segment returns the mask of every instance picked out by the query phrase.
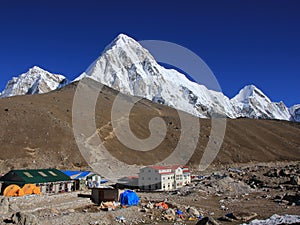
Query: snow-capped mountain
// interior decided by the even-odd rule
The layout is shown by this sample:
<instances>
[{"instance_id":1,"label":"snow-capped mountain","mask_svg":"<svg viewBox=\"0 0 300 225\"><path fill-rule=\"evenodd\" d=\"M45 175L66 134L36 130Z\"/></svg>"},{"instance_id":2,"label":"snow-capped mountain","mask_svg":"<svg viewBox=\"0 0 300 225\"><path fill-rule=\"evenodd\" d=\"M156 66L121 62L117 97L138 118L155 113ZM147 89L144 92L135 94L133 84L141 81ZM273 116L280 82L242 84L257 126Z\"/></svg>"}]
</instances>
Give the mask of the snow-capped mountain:
<instances>
[{"instance_id":1,"label":"snow-capped mountain","mask_svg":"<svg viewBox=\"0 0 300 225\"><path fill-rule=\"evenodd\" d=\"M77 81L87 77L92 79L128 95L139 96L161 104L164 104L169 106L203 118L208 118L214 116L225 116L231 118L237 118L241 117L300 121L300 104L288 109L283 102L276 103L271 101L263 92L253 85L245 86L234 98L230 99L220 92L209 90L203 85L191 81L184 75L173 69L167 69L158 64L152 55L135 40L121 33L113 42L106 47L100 56L90 67L87 71L73 81ZM7 97L17 95L44 93L51 91L66 85L68 82L64 76L50 73L38 67L33 67L27 72L9 81L5 89L1 94L0 97Z\"/></svg>"},{"instance_id":2,"label":"snow-capped mountain","mask_svg":"<svg viewBox=\"0 0 300 225\"><path fill-rule=\"evenodd\" d=\"M290 108L291 119L294 121L299 122L300 122L300 104L298 104Z\"/></svg>"},{"instance_id":3,"label":"snow-capped mountain","mask_svg":"<svg viewBox=\"0 0 300 225\"><path fill-rule=\"evenodd\" d=\"M133 39L121 33L111 44L106 47L104 51L87 72L82 74L75 80L79 80L84 77L88 77L126 94L142 97L158 103L165 104L174 108L182 110L197 116L206 118L216 114L235 118L236 116L229 99L220 92L209 90L204 86L190 81L182 74L172 69L166 69L158 64L150 53L137 42Z\"/></svg>"},{"instance_id":4,"label":"snow-capped mountain","mask_svg":"<svg viewBox=\"0 0 300 225\"><path fill-rule=\"evenodd\" d=\"M33 94L37 94L46 93L55 90L64 86L68 84L68 81L63 75L53 74L38 67L35 66L27 71L29 72L24 73L17 77L13 77L7 84L5 88L0 95L0 97L7 97L19 95Z\"/></svg>"},{"instance_id":5,"label":"snow-capped mountain","mask_svg":"<svg viewBox=\"0 0 300 225\"><path fill-rule=\"evenodd\" d=\"M259 118L266 119L271 119L290 120L291 116L289 110L283 102L275 103L270 100L263 92L253 85L250 85L243 88L235 97L231 99L231 103L233 107L235 112L237 113L237 117Z\"/></svg>"}]
</instances>

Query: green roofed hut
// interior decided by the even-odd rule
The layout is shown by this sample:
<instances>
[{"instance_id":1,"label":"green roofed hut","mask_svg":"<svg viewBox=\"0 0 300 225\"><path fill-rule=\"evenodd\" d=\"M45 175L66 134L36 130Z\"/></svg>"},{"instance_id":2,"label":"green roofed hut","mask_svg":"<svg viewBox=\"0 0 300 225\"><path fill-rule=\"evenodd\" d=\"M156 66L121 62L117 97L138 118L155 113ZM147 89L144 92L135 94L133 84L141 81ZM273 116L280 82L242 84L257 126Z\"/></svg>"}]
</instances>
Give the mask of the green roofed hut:
<instances>
[{"instance_id":1,"label":"green roofed hut","mask_svg":"<svg viewBox=\"0 0 300 225\"><path fill-rule=\"evenodd\" d=\"M41 193L53 193L66 192L71 191L73 185L73 181L69 177L59 170L55 169L30 169L26 170L12 170L0 178L0 182L2 182L2 188L1 193L3 193L4 189L11 184L15 184L22 187L26 184L35 184L41 188Z\"/></svg>"}]
</instances>

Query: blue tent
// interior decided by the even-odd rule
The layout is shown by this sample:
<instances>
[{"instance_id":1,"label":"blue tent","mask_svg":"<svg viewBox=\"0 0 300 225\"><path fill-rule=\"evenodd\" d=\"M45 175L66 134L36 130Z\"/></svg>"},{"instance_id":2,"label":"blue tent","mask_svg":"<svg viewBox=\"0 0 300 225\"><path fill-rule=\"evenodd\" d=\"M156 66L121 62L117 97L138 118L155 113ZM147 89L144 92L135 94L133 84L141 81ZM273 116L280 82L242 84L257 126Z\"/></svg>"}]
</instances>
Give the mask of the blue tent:
<instances>
[{"instance_id":1,"label":"blue tent","mask_svg":"<svg viewBox=\"0 0 300 225\"><path fill-rule=\"evenodd\" d=\"M138 204L140 200L138 196L134 191L130 190L128 190L124 191L120 196L120 199L121 205L127 205L129 206L138 205Z\"/></svg>"}]
</instances>

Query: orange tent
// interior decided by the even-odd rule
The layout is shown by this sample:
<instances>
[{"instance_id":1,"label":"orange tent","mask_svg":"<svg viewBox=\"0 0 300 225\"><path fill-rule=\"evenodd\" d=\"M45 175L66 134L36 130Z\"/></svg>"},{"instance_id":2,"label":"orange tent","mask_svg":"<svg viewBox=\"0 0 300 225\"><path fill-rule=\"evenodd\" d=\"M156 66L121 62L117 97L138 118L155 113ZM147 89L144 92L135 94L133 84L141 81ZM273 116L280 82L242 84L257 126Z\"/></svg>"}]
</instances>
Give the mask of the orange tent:
<instances>
[{"instance_id":1,"label":"orange tent","mask_svg":"<svg viewBox=\"0 0 300 225\"><path fill-rule=\"evenodd\" d=\"M24 196L24 192L18 185L14 185L15 184L11 185L8 185L10 186L6 187L3 193L4 196L9 197L20 196Z\"/></svg>"},{"instance_id":2,"label":"orange tent","mask_svg":"<svg viewBox=\"0 0 300 225\"><path fill-rule=\"evenodd\" d=\"M36 186L35 187L33 190L33 194L40 194L41 192L41 191L40 187Z\"/></svg>"},{"instance_id":3,"label":"orange tent","mask_svg":"<svg viewBox=\"0 0 300 225\"><path fill-rule=\"evenodd\" d=\"M36 185L34 184L26 184L22 187L22 191L23 190L25 195L29 195L33 194L33 192L36 187Z\"/></svg>"}]
</instances>

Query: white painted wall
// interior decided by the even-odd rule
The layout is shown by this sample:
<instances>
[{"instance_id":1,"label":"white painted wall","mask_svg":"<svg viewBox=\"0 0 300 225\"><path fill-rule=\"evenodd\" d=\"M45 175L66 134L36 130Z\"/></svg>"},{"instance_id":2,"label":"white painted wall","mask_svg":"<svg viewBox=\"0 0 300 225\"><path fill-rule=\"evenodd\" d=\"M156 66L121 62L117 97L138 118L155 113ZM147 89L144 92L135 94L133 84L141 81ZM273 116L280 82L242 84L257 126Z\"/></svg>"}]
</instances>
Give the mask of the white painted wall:
<instances>
[{"instance_id":1,"label":"white painted wall","mask_svg":"<svg viewBox=\"0 0 300 225\"><path fill-rule=\"evenodd\" d=\"M176 189L190 183L191 181L190 173L185 172L184 173L182 168L178 167L173 174L171 169L156 170L150 167L143 167L145 168L141 168L139 173L138 182L139 187L143 190L163 190L167 191Z\"/></svg>"},{"instance_id":2,"label":"white painted wall","mask_svg":"<svg viewBox=\"0 0 300 225\"><path fill-rule=\"evenodd\" d=\"M138 182L138 183L141 188L141 189L148 190L154 190L161 189L161 176L158 172L158 171L150 167L145 167L141 169L140 170Z\"/></svg>"}]
</instances>

